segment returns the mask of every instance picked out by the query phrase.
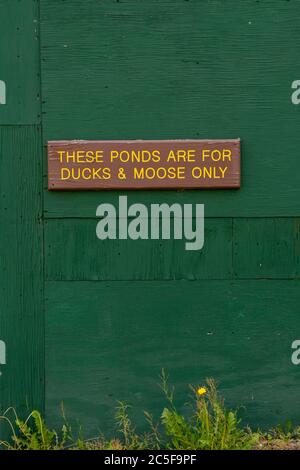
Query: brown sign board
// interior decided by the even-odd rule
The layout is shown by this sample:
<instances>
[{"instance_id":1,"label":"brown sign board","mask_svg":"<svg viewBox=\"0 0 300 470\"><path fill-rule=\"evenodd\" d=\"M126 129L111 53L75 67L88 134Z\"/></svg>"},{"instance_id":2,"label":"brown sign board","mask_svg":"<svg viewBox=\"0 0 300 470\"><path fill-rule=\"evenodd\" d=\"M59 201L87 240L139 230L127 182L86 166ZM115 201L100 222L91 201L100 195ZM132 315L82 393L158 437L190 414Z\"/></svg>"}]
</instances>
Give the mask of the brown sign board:
<instances>
[{"instance_id":1,"label":"brown sign board","mask_svg":"<svg viewBox=\"0 0 300 470\"><path fill-rule=\"evenodd\" d=\"M49 190L147 189L182 189L236 188L240 188L240 139L230 140L166 140L98 141L48 141L48 186Z\"/></svg>"}]
</instances>

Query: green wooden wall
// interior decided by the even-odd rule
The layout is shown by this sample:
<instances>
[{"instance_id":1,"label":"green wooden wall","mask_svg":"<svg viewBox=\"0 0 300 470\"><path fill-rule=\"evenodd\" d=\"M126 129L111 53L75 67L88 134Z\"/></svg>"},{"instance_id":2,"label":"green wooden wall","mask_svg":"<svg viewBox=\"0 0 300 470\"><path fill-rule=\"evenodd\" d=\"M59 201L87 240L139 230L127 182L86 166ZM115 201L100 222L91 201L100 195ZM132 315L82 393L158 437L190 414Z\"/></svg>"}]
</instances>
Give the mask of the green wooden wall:
<instances>
[{"instance_id":1,"label":"green wooden wall","mask_svg":"<svg viewBox=\"0 0 300 470\"><path fill-rule=\"evenodd\" d=\"M133 403L138 422L142 425L142 410L149 409L156 417L164 404L157 384L161 367L167 369L176 388L179 407L186 401L189 383L200 383L209 375L220 381L220 388L230 406L245 405L242 411L245 421L255 426L270 426L289 419L300 422L300 408L296 402L300 385L299 369L291 363L291 342L299 337L300 271L300 174L298 167L300 140L300 108L291 104L291 83L299 78L300 0L189 0L39 0L0 0L0 12L9 16L7 31L1 32L0 78L14 85L8 105L0 107L0 208L2 227L0 234L0 289L0 339L7 340L8 362L0 379L1 407L11 404L44 407L49 421L57 425L62 400L68 415L81 421L90 436L110 430L116 399ZM119 192L48 192L45 143L53 139L116 139L237 138L242 139L242 186L240 190L126 192L130 202L205 203L205 246L201 252L186 252L182 241L99 241L95 234L95 208L102 202L117 202ZM12 53L4 52L3 40L13 43Z\"/></svg>"},{"instance_id":2,"label":"green wooden wall","mask_svg":"<svg viewBox=\"0 0 300 470\"><path fill-rule=\"evenodd\" d=\"M42 213L43 199L41 122L39 38L39 2L35 0L24 1L12 0L0 0L1 29L0 34L0 79L5 81L7 89L7 105L0 105L0 339L6 343L7 353L7 365L0 367L0 407L2 411L11 406L15 407L21 415L34 406L44 410L44 336L43 224Z\"/></svg>"}]
</instances>

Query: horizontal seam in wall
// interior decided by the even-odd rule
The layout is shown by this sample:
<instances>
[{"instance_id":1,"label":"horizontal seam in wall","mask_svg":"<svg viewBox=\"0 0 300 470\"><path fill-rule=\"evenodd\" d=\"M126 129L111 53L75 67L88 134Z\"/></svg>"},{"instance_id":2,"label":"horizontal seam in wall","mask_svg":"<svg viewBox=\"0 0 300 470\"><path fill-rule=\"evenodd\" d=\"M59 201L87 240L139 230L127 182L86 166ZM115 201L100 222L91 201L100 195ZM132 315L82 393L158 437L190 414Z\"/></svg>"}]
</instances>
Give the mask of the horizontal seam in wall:
<instances>
[{"instance_id":1,"label":"horizontal seam in wall","mask_svg":"<svg viewBox=\"0 0 300 470\"><path fill-rule=\"evenodd\" d=\"M162 282L184 282L188 283L207 282L216 281L232 283L239 281L245 282L252 281L271 281L269 282L278 281L285 281L289 282L294 281L300 281L300 277L288 278L277 278L264 277L260 278L210 278L188 279L182 278L176 279L172 278L168 279L138 279L134 278L122 279L101 279L97 280L93 279L54 279L46 279L45 282L48 283L58 283L56 282L65 283L104 283L108 282L111 283L136 282L140 283L153 282L157 283Z\"/></svg>"}]
</instances>

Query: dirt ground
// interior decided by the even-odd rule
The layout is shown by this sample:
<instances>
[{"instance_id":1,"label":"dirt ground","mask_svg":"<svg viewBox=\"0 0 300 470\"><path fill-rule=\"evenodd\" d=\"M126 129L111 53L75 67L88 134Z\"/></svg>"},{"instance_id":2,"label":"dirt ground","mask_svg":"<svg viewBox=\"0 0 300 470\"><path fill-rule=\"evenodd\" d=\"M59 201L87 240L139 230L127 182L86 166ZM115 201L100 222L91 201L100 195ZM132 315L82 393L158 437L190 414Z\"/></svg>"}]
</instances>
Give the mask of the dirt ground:
<instances>
[{"instance_id":1,"label":"dirt ground","mask_svg":"<svg viewBox=\"0 0 300 470\"><path fill-rule=\"evenodd\" d=\"M256 447L256 450L300 450L300 439L295 440L291 440L273 439L272 440L262 439Z\"/></svg>"}]
</instances>

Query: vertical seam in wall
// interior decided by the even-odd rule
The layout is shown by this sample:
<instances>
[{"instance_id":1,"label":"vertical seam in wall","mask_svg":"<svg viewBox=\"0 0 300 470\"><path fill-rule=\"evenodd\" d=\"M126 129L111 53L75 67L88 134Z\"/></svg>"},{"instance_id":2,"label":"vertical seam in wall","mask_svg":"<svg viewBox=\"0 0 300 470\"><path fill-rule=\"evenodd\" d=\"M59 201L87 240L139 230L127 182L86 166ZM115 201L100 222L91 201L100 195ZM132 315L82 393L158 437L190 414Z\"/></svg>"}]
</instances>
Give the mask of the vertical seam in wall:
<instances>
[{"instance_id":1,"label":"vertical seam in wall","mask_svg":"<svg viewBox=\"0 0 300 470\"><path fill-rule=\"evenodd\" d=\"M231 278L232 280L235 279L234 266L234 218L232 217L231 221L232 241L231 240L232 245L231 262Z\"/></svg>"},{"instance_id":2,"label":"vertical seam in wall","mask_svg":"<svg viewBox=\"0 0 300 470\"><path fill-rule=\"evenodd\" d=\"M44 159L43 136L43 125L42 102L42 78L41 55L41 4L40 0L37 0L38 5L37 9L38 21L38 67L39 87L40 109L40 116L39 131L41 142L40 141L42 163L41 166L41 185L40 183L41 191L41 212L40 223L42 227L41 230L41 257L42 269L41 269L43 278L42 281L42 303L41 301L42 309L42 325L43 367L42 399L42 412L45 416L46 398L46 378L45 374L46 370L45 366L46 362L45 353L45 317L46 313L45 308L45 246L44 223L44 183L43 179L44 171Z\"/></svg>"}]
</instances>

